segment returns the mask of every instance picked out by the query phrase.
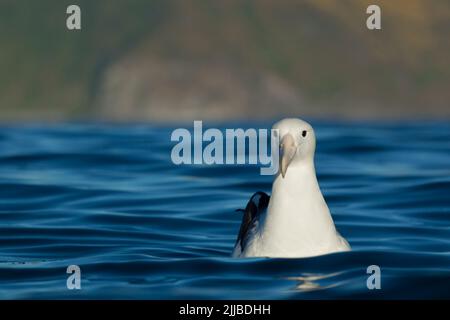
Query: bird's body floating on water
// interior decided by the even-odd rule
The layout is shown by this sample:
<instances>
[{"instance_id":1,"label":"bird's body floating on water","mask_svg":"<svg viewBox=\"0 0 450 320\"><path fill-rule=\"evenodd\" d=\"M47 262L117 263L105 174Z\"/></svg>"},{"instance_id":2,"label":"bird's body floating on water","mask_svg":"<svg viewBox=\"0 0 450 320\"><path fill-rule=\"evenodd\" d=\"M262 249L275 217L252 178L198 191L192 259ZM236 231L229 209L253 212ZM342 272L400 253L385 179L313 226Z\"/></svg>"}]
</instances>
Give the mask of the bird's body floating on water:
<instances>
[{"instance_id":1,"label":"bird's body floating on water","mask_svg":"<svg viewBox=\"0 0 450 320\"><path fill-rule=\"evenodd\" d=\"M313 128L305 121L298 119L285 119L274 124L273 129L277 129L280 137L280 159L279 171L273 182L271 197L262 192L258 192L253 195L245 208L241 225L233 253L233 257L305 257L316 256L336 252L350 250L350 245L337 231L327 205L322 195L316 176L314 161L316 141Z\"/></svg>"}]
</instances>

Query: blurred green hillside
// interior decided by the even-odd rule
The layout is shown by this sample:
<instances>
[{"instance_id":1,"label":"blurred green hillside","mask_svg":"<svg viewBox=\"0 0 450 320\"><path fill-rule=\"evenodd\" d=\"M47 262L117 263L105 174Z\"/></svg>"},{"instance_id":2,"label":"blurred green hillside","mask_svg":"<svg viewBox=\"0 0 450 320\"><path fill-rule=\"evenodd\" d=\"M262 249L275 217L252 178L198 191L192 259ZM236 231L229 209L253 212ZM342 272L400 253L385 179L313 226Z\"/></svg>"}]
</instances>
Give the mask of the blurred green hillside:
<instances>
[{"instance_id":1,"label":"blurred green hillside","mask_svg":"<svg viewBox=\"0 0 450 320\"><path fill-rule=\"evenodd\" d=\"M264 118L281 115L358 118L437 117L450 117L450 2L446 0L400 0L396 1L334 0L275 1L141 0L92 0L76 1L52 0L30 1L0 0L0 119L5 121L28 120L93 119L166 121L200 119ZM379 4L382 9L382 31L369 31L366 27L366 9L369 4ZM66 7L77 3L82 9L82 31L66 30Z\"/></svg>"}]
</instances>

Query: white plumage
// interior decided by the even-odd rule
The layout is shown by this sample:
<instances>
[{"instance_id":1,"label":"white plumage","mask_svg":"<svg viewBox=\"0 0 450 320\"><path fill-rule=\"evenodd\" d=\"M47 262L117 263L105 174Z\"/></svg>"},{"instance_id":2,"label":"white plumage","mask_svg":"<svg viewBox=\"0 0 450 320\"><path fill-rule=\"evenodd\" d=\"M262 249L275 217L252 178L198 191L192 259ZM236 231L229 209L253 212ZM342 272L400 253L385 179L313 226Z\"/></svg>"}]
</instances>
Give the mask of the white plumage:
<instances>
[{"instance_id":1,"label":"white plumage","mask_svg":"<svg viewBox=\"0 0 450 320\"><path fill-rule=\"evenodd\" d=\"M327 205L322 195L316 176L314 161L314 156L316 141L313 128L305 121L298 119L285 119L276 123L273 128L279 130L280 140L280 169L273 182L272 189L272 194L270 198L263 193L257 193L250 200L244 213L243 221L233 253L233 257L308 257L350 250L350 245L337 231Z\"/></svg>"}]
</instances>

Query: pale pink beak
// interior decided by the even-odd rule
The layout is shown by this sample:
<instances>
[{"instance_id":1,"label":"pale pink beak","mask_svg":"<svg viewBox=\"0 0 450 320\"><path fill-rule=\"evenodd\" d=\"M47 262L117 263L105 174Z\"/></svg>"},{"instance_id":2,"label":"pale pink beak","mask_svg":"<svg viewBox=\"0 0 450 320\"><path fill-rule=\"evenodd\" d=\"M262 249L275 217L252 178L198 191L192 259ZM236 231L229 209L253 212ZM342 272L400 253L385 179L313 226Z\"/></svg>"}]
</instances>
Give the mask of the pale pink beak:
<instances>
[{"instance_id":1,"label":"pale pink beak","mask_svg":"<svg viewBox=\"0 0 450 320\"><path fill-rule=\"evenodd\" d=\"M293 158L296 152L296 147L294 137L289 133L282 138L282 139L280 143L280 164L281 174L283 178L285 177L287 170L287 169Z\"/></svg>"}]
</instances>

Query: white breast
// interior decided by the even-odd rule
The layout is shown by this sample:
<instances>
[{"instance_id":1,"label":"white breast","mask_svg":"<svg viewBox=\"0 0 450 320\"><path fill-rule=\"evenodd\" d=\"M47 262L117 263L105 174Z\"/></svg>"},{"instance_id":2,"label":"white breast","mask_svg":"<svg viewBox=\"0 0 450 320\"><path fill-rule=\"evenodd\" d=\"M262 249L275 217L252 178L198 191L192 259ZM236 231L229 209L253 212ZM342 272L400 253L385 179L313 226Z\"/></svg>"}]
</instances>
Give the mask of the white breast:
<instances>
[{"instance_id":1,"label":"white breast","mask_svg":"<svg viewBox=\"0 0 450 320\"><path fill-rule=\"evenodd\" d=\"M348 243L337 231L327 205L323 197L316 179L314 167L300 166L291 168L289 174L283 179L280 175L274 180L271 197L267 213L261 220L257 230L246 248L240 255L247 257L257 256L270 257L305 257L321 255L334 252L351 250Z\"/></svg>"}]
</instances>

